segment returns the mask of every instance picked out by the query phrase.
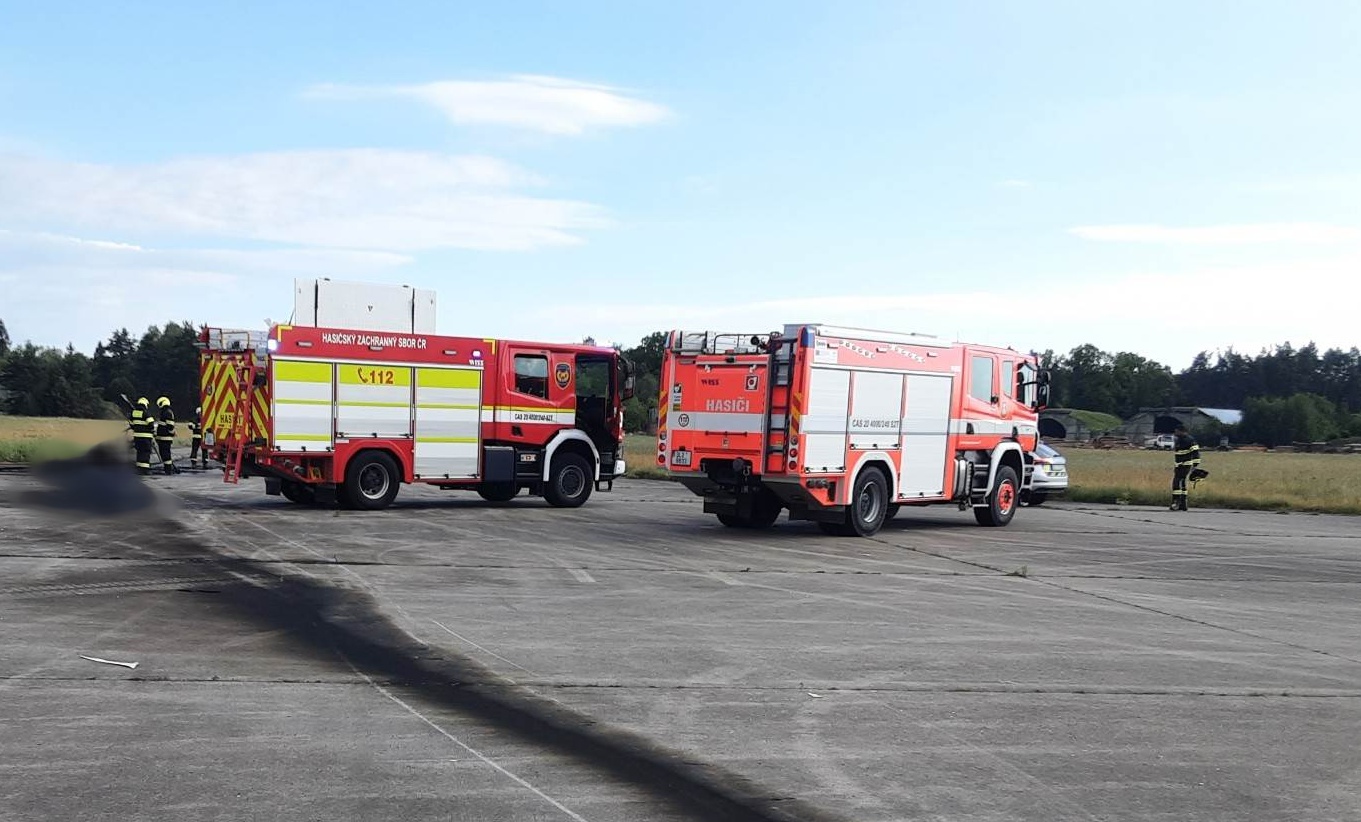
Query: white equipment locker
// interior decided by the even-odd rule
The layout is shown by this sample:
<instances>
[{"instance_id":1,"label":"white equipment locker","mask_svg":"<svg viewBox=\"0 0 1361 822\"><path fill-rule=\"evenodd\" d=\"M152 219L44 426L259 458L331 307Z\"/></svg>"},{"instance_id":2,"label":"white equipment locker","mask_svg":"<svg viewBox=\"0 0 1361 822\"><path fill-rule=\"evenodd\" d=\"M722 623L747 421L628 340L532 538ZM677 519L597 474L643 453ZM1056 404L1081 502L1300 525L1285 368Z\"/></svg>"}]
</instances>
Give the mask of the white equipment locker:
<instances>
[{"instance_id":1,"label":"white equipment locker","mask_svg":"<svg viewBox=\"0 0 1361 822\"><path fill-rule=\"evenodd\" d=\"M295 304L292 324L300 326L418 334L435 334L435 292L402 285L373 284L344 282L322 279L295 280Z\"/></svg>"}]
</instances>

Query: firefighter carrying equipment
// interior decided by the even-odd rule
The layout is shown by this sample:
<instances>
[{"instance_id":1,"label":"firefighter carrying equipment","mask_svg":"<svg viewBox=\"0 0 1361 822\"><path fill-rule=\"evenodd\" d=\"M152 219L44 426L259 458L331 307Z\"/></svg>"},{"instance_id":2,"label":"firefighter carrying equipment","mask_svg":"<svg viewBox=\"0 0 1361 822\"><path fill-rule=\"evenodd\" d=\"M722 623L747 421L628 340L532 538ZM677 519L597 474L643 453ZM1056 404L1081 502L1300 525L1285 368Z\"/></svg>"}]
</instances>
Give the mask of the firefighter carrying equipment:
<instances>
[{"instance_id":1,"label":"firefighter carrying equipment","mask_svg":"<svg viewBox=\"0 0 1361 822\"><path fill-rule=\"evenodd\" d=\"M1208 476L1208 472L1200 467L1201 459L1199 445L1190 434L1183 430L1177 432L1174 449L1174 470L1171 511L1188 511L1188 494L1187 481L1193 477L1198 480Z\"/></svg>"}]
</instances>

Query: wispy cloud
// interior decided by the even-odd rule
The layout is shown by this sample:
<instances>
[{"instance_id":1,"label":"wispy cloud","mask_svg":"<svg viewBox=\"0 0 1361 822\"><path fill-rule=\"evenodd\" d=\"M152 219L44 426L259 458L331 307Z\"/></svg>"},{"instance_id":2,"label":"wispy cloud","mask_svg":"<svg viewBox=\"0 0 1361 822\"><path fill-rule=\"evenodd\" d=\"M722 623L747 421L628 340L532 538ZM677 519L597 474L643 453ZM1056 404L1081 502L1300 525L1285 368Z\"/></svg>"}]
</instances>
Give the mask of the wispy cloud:
<instances>
[{"instance_id":1,"label":"wispy cloud","mask_svg":"<svg viewBox=\"0 0 1361 822\"><path fill-rule=\"evenodd\" d=\"M671 115L665 106L628 95L621 89L548 76L515 75L504 79L479 81L456 80L410 85L360 85L322 84L307 89L304 95L312 99L355 100L382 98L412 99L437 108L453 123L463 125L493 125L517 128L557 135L577 135L594 128L641 126L659 122Z\"/></svg>"},{"instance_id":2,"label":"wispy cloud","mask_svg":"<svg viewBox=\"0 0 1361 822\"><path fill-rule=\"evenodd\" d=\"M325 249L165 249L115 241L0 229L0 281L9 288L0 304L0 312L13 336L46 344L73 342L88 352L96 340L121 325L136 329L178 318L179 313L202 320L201 311L211 308L214 321L255 326L264 318L260 300L246 297L252 293L268 298L269 305L286 306L292 279L326 276L346 279L385 280L414 261L408 256L386 252Z\"/></svg>"},{"instance_id":3,"label":"wispy cloud","mask_svg":"<svg viewBox=\"0 0 1361 822\"><path fill-rule=\"evenodd\" d=\"M338 249L226 249L212 248L174 249L154 248L118 241L84 238L44 232L29 232L0 229L0 270L13 270L20 267L31 271L47 266L94 271L129 268L155 268L185 271L201 271L224 276L279 274L303 276L350 276L389 270L408 265L415 261L408 255L388 252Z\"/></svg>"},{"instance_id":4,"label":"wispy cloud","mask_svg":"<svg viewBox=\"0 0 1361 822\"><path fill-rule=\"evenodd\" d=\"M600 208L583 202L529 196L522 190L543 184L535 175L496 158L391 150L317 150L184 159L145 165L105 165L0 154L0 219L13 226L83 233L144 233L261 240L307 246L408 251L439 248L522 250L583 242L577 231L609 224Z\"/></svg>"},{"instance_id":5,"label":"wispy cloud","mask_svg":"<svg viewBox=\"0 0 1361 822\"><path fill-rule=\"evenodd\" d=\"M1361 229L1322 223L1264 223L1258 224L1220 225L1196 227L1171 227L1154 224L1090 225L1070 228L1069 233L1087 240L1109 242L1202 245L1303 244L1323 244L1361 241Z\"/></svg>"},{"instance_id":6,"label":"wispy cloud","mask_svg":"<svg viewBox=\"0 0 1361 822\"><path fill-rule=\"evenodd\" d=\"M1353 347L1354 306L1361 302L1360 253L1349 252L1321 259L1299 259L1242 266L1197 266L1070 282L1049 289L1028 281L1009 287L929 293L818 293L778 300L760 299L755 291L707 304L702 297L623 305L601 303L555 306L535 318L544 330L567 338L583 329L610 327L619 338L632 342L655 330L679 328L758 333L779 329L786 323L814 322L935 334L941 337L1030 349L1066 351L1088 342L1110 351L1133 351L1178 369L1186 367L1197 352L1233 346L1249 351L1289 340L1299 344L1312 340L1322 347ZM1190 326L1176 313L1146 311L1150 298L1173 293L1193 282L1198 293L1216 295L1212 308L1200 312ZM1263 288L1276 288L1283 282L1291 283L1293 292L1327 294L1327 299L1262 300Z\"/></svg>"}]
</instances>

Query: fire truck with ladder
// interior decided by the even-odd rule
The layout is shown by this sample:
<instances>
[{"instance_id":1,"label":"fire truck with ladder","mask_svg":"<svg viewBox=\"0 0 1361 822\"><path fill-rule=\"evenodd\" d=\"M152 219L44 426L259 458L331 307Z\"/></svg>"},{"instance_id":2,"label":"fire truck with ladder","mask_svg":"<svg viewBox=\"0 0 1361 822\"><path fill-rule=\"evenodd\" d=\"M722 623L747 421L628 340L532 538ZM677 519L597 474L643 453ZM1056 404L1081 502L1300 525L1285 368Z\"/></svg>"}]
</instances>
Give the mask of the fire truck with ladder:
<instances>
[{"instance_id":1,"label":"fire truck with ladder","mask_svg":"<svg viewBox=\"0 0 1361 822\"><path fill-rule=\"evenodd\" d=\"M267 333L204 327L199 336L202 421L206 453L224 465L224 480L230 484L251 476L264 477L266 493L304 504L338 502L357 509L381 509L393 502L401 483L421 483L444 489L474 491L490 502L507 502L525 489L558 507L580 507L595 490L608 490L622 473L623 402L632 395L634 380L630 363L614 348L305 325L273 324Z\"/></svg>"},{"instance_id":2,"label":"fire truck with ladder","mask_svg":"<svg viewBox=\"0 0 1361 822\"><path fill-rule=\"evenodd\" d=\"M672 331L667 338L660 392L656 459L658 466L704 500L704 509L729 527L768 527L787 509L791 519L815 521L827 534L872 536L905 505L950 504L972 511L981 526L1006 526L1030 485L1038 434L1037 415L1048 399L1048 377L1034 357L1008 349L943 341L930 336L809 324L787 325L781 332L754 335Z\"/></svg>"}]
</instances>

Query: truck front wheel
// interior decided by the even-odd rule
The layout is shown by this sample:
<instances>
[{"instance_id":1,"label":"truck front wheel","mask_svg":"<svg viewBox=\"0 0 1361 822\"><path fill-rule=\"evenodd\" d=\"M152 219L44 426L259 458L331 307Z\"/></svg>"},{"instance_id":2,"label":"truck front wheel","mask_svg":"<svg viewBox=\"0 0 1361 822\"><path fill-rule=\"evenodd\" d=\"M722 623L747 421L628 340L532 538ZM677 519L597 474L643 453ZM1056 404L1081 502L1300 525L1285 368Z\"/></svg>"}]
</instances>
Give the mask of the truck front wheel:
<instances>
[{"instance_id":1,"label":"truck front wheel","mask_svg":"<svg viewBox=\"0 0 1361 822\"><path fill-rule=\"evenodd\" d=\"M556 456L553 460L549 480L543 494L548 502L555 507L570 508L580 507L588 500L593 489L593 471L589 461L575 453L564 453Z\"/></svg>"},{"instance_id":2,"label":"truck front wheel","mask_svg":"<svg viewBox=\"0 0 1361 822\"><path fill-rule=\"evenodd\" d=\"M384 453L372 451L361 453L347 467L344 488L346 499L351 507L362 510L375 510L386 508L396 497L400 480L397 466L391 457Z\"/></svg>"},{"instance_id":3,"label":"truck front wheel","mask_svg":"<svg viewBox=\"0 0 1361 822\"><path fill-rule=\"evenodd\" d=\"M973 508L977 522L982 526L997 527L1008 525L1014 515L1020 499L1019 486L1016 473L1010 466L1004 466L998 469L993 488L987 499L987 506Z\"/></svg>"}]
</instances>

